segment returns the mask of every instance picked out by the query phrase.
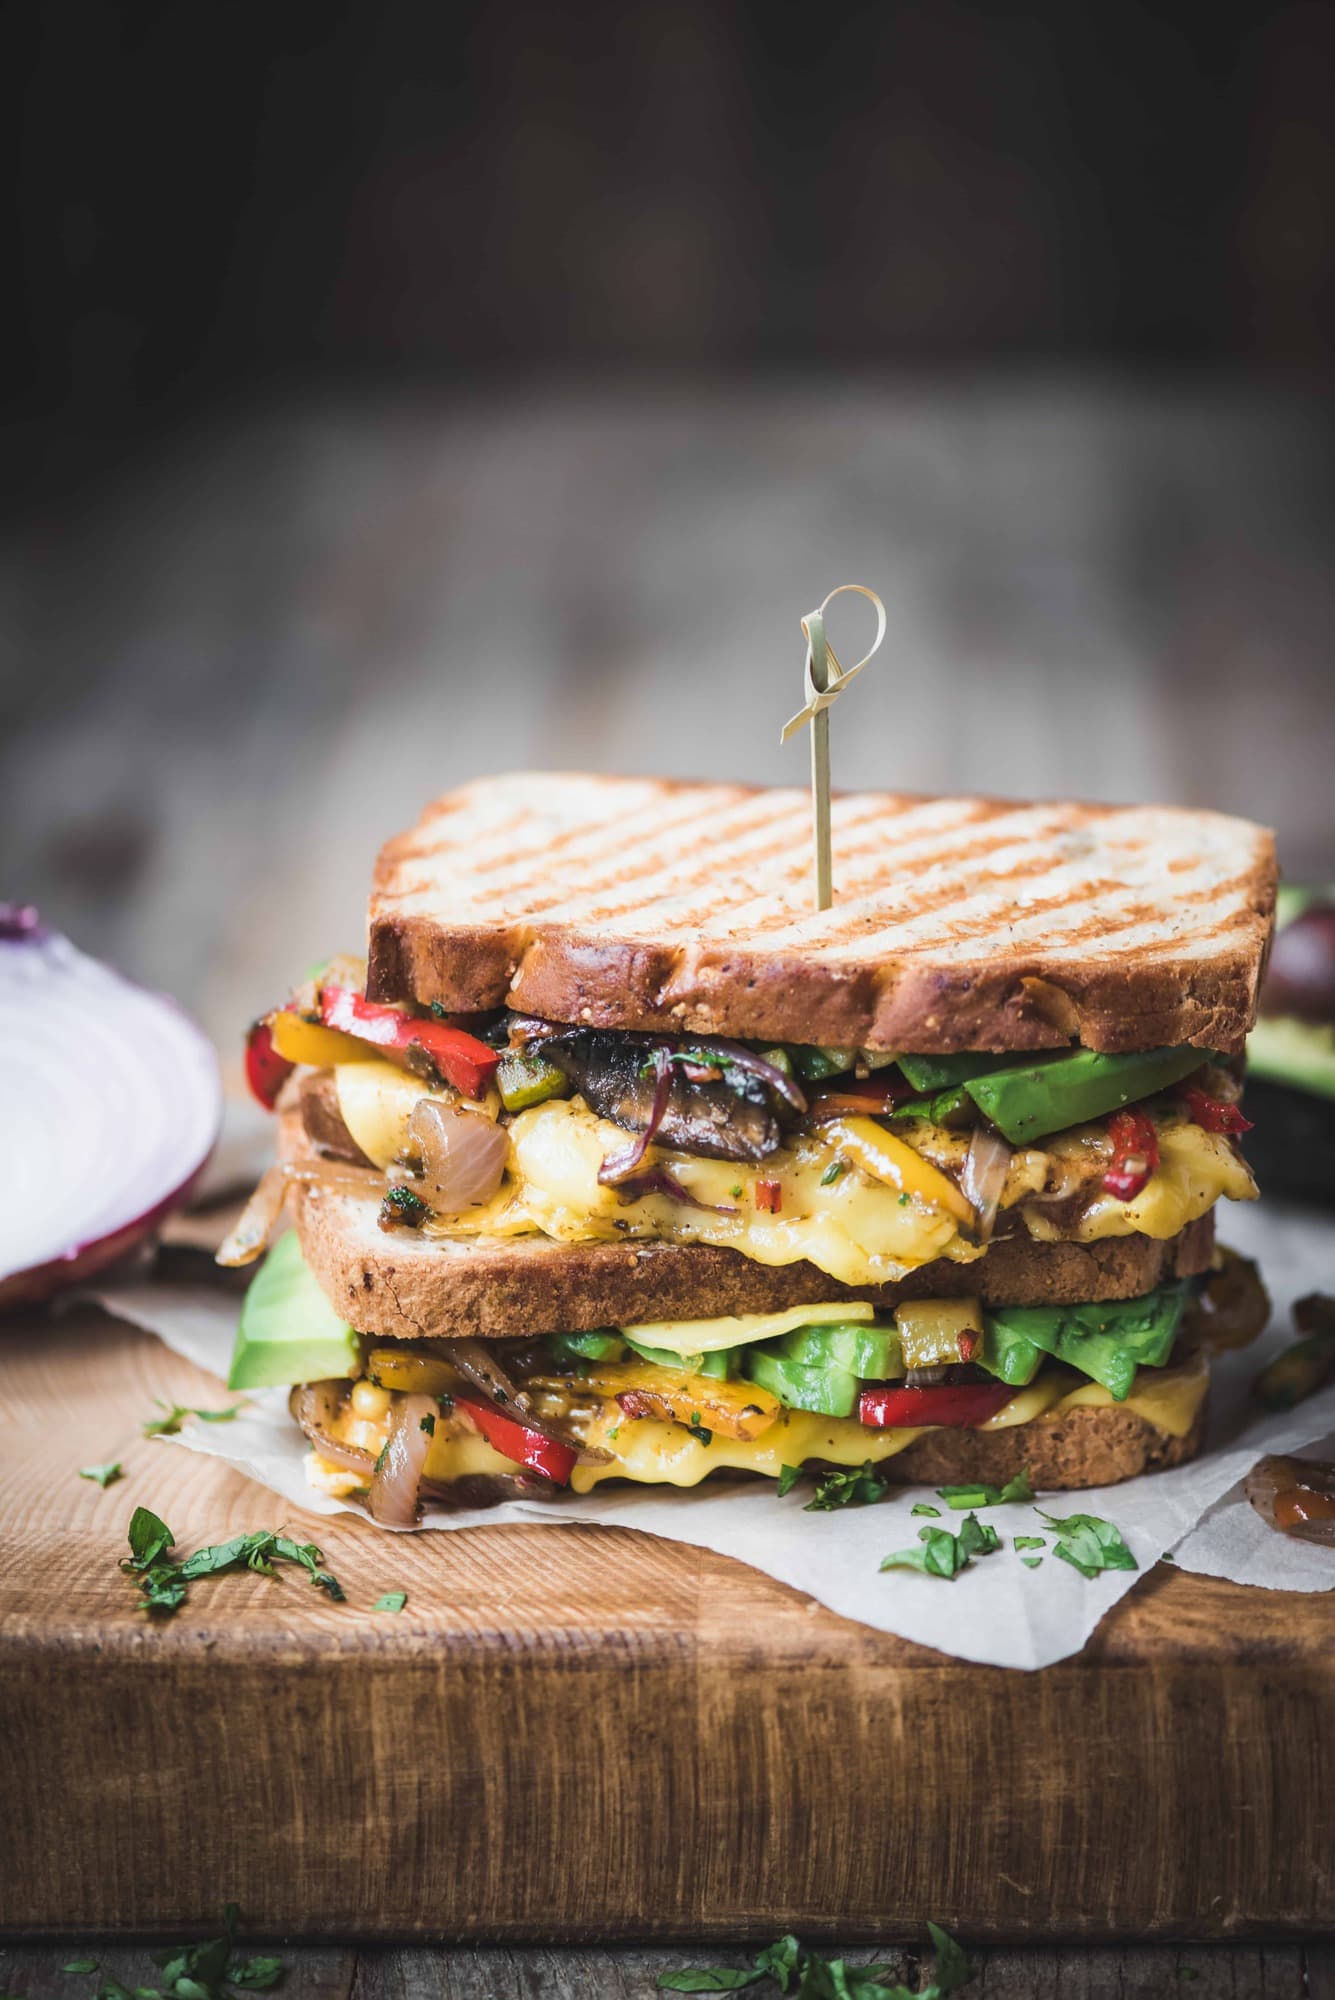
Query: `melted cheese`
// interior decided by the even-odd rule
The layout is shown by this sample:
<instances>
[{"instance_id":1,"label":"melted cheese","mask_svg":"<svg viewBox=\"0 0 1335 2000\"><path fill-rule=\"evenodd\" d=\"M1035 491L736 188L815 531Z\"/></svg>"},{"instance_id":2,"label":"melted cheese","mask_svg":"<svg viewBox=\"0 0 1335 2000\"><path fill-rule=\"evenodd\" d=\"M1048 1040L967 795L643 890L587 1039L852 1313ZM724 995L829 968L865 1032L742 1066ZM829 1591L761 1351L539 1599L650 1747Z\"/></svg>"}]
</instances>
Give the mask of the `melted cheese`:
<instances>
[{"instance_id":1,"label":"melted cheese","mask_svg":"<svg viewBox=\"0 0 1335 2000\"><path fill-rule=\"evenodd\" d=\"M963 1233L950 1207L894 1187L851 1160L828 1131L801 1134L765 1161L760 1175L780 1189L777 1213L755 1205L756 1168L651 1149L650 1161L661 1161L702 1206L692 1207L657 1193L627 1202L597 1180L605 1156L626 1145L626 1133L576 1098L546 1102L521 1113L509 1124L510 1152L505 1180L494 1199L459 1216L433 1219L426 1232L450 1237L541 1233L563 1242L650 1240L729 1246L760 1263L779 1266L806 1260L848 1286L894 1283L935 1258L968 1263L984 1252ZM1094 1128L1079 1128L1015 1155L1006 1197L1037 1240L1092 1240L1138 1233L1166 1240L1209 1210L1220 1196L1250 1200L1257 1192L1249 1170L1224 1138L1172 1117L1159 1121L1161 1164L1140 1195L1128 1203L1097 1193L1073 1225L1062 1224L1030 1197L1043 1185L1050 1161L1059 1176L1098 1139ZM368 1157L384 1168L403 1153L411 1106L428 1091L418 1078L377 1059L339 1066L335 1072L340 1109L351 1134ZM918 1122L910 1131L922 1156L954 1160L960 1137ZM647 1344L666 1346L669 1341L644 1331ZM831 1182L825 1176L837 1160L842 1169ZM692 1351L708 1351L694 1336Z\"/></svg>"},{"instance_id":2,"label":"melted cheese","mask_svg":"<svg viewBox=\"0 0 1335 2000\"><path fill-rule=\"evenodd\" d=\"M820 1325L840 1325L872 1322L876 1309L868 1302L857 1302L805 1305L765 1314L726 1316L702 1320L642 1323L622 1327L621 1332L634 1342L686 1356L715 1352L766 1339L776 1338L796 1329Z\"/></svg>"}]
</instances>

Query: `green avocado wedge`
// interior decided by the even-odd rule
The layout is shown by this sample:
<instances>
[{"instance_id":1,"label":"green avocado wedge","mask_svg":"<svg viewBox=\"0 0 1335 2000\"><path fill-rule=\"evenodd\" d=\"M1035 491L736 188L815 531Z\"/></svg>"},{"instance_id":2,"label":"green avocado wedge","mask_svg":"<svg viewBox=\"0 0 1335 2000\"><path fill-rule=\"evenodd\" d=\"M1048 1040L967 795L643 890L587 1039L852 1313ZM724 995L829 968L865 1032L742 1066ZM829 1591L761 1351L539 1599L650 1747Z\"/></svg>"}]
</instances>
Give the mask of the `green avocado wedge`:
<instances>
[{"instance_id":1,"label":"green avocado wedge","mask_svg":"<svg viewBox=\"0 0 1335 2000\"><path fill-rule=\"evenodd\" d=\"M1032 1059L1023 1054L1013 1055L964 1052L956 1054L934 1056L930 1055L901 1054L898 1058L898 1066L914 1090L925 1095L954 1089L979 1076L988 1075Z\"/></svg>"},{"instance_id":2,"label":"green avocado wedge","mask_svg":"<svg viewBox=\"0 0 1335 2000\"><path fill-rule=\"evenodd\" d=\"M1024 1145L1047 1134L1092 1120L1171 1086L1211 1059L1206 1051L1188 1046L1112 1056L1085 1049L968 1079L963 1086L976 1105L1013 1145Z\"/></svg>"},{"instance_id":3,"label":"green avocado wedge","mask_svg":"<svg viewBox=\"0 0 1335 2000\"><path fill-rule=\"evenodd\" d=\"M1120 1402L1130 1393L1138 1367L1163 1367L1170 1355L1184 1309L1187 1287L1179 1283L1166 1285L1138 1299L1049 1307L1016 1307L984 1311L985 1338L979 1364L1006 1383L1021 1387L1031 1380L1047 1354L1098 1381Z\"/></svg>"},{"instance_id":4,"label":"green avocado wedge","mask_svg":"<svg viewBox=\"0 0 1335 2000\"><path fill-rule=\"evenodd\" d=\"M736 1349L720 1349L705 1353L684 1354L643 1344L624 1336L624 1345L631 1353L650 1364L682 1373L711 1379L726 1380L732 1371L732 1362Z\"/></svg>"},{"instance_id":5,"label":"green avocado wedge","mask_svg":"<svg viewBox=\"0 0 1335 2000\"><path fill-rule=\"evenodd\" d=\"M355 1332L337 1315L304 1262L296 1233L290 1231L271 1248L245 1296L227 1387L246 1390L347 1377L356 1363L358 1350Z\"/></svg>"}]
</instances>

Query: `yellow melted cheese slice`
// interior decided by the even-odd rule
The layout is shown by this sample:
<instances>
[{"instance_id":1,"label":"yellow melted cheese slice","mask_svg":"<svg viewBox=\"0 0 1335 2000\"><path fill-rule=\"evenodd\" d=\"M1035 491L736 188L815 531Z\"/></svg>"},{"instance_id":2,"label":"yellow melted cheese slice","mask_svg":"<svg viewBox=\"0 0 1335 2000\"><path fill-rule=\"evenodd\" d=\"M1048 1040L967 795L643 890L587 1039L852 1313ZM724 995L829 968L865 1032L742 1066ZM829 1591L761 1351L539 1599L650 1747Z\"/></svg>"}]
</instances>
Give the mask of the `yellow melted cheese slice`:
<instances>
[{"instance_id":1,"label":"yellow melted cheese slice","mask_svg":"<svg viewBox=\"0 0 1335 2000\"><path fill-rule=\"evenodd\" d=\"M636 1239L729 1246L760 1263L779 1266L805 1260L849 1286L893 1283L935 1258L968 1263L984 1253L960 1231L952 1213L916 1193L902 1194L846 1160L836 1179L826 1180L839 1148L819 1132L801 1135L764 1162L760 1177L780 1188L777 1213L756 1206L756 1168L650 1150L703 1207L692 1207L657 1193L626 1202L596 1178L606 1155L627 1145L627 1134L575 1098L544 1103L519 1114L509 1126L510 1156L506 1180L492 1201L428 1224L426 1234L503 1236L536 1232L569 1243ZM1063 1229L1026 1196L1042 1185L1046 1155L1033 1147L1014 1157L1025 1166L1009 1192L1030 1233L1039 1240L1092 1239L1138 1233L1166 1239L1206 1212L1222 1194L1245 1200L1256 1195L1251 1173L1225 1140L1187 1121L1160 1127L1161 1164L1140 1196L1127 1204L1098 1195L1074 1227ZM340 1109L353 1138L375 1164L386 1167L404 1151L408 1115L426 1087L394 1066L379 1060L337 1066L335 1073ZM1054 1138L1052 1153L1080 1144L1079 1134ZM958 1135L940 1134L945 1148Z\"/></svg>"}]
</instances>

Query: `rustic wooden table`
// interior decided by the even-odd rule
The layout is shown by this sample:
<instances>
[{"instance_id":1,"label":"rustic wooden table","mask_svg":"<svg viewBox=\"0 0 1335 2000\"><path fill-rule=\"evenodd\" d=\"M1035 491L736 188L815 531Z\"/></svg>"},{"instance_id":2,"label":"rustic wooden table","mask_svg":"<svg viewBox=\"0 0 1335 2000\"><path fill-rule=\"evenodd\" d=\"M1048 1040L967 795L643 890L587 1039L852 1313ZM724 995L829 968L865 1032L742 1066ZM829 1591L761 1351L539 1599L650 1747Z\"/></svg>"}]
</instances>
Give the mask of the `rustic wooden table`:
<instances>
[{"instance_id":1,"label":"rustic wooden table","mask_svg":"<svg viewBox=\"0 0 1335 2000\"><path fill-rule=\"evenodd\" d=\"M280 1991L284 2000L658 2000L660 1974L686 1965L748 1965L751 1954L740 1950L625 1947L368 1947L330 1945L282 1951L289 1969ZM979 2000L1168 2000L1335 2000L1335 1947L1228 1945L1165 1947L1131 1945L1105 1948L997 1948L973 1951L974 1979L962 1992ZM147 1949L80 1938L50 1945L0 1947L0 1992L30 2000L86 2000L99 1983L96 1977L64 1974L60 1968L74 1956L92 1956L131 1991L157 1977ZM917 1955L854 1946L846 1954L853 1965L874 1959L894 1965L912 1989L921 1977ZM749 1989L768 2000L775 1987ZM830 1944L825 1955L838 1956L839 1946Z\"/></svg>"}]
</instances>

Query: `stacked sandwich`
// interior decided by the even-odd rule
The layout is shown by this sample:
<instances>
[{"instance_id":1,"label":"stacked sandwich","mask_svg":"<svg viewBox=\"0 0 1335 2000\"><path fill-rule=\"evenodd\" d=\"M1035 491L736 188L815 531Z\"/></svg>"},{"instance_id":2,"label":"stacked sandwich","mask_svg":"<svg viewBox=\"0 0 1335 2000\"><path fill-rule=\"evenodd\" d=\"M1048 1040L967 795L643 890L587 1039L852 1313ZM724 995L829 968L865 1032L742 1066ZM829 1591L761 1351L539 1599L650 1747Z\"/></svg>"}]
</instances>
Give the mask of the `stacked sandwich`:
<instances>
[{"instance_id":1,"label":"stacked sandwich","mask_svg":"<svg viewBox=\"0 0 1335 2000\"><path fill-rule=\"evenodd\" d=\"M1214 1249L1213 1204L1257 1193L1242 1151L1241 1062L1272 926L1276 868L1268 833L1213 812L861 794L833 802L835 907L810 911L805 795L724 785L530 774L477 782L443 798L380 855L370 905L367 961L331 960L250 1033L251 1084L279 1112L279 1156L222 1254L235 1263L259 1255L284 1209L296 1226L271 1249L244 1305L232 1386L289 1385L316 1489L365 1496L376 1519L410 1523L425 1497L458 1505L627 1480L690 1486L717 1472L781 1478L871 1463L892 1479L1002 1482L1025 1468L1036 1488L1099 1484L1183 1461L1200 1446L1210 1346L1258 1330L1265 1303L1249 1273Z\"/></svg>"}]
</instances>

